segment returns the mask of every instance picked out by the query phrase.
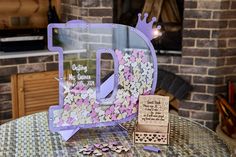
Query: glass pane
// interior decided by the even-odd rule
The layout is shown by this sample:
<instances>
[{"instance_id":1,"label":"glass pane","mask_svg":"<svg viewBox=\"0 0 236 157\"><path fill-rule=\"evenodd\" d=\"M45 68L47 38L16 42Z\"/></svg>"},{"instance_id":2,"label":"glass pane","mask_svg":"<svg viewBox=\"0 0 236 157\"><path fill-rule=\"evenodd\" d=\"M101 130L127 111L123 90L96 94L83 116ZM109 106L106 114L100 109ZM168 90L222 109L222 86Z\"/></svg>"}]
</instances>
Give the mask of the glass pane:
<instances>
[{"instance_id":1,"label":"glass pane","mask_svg":"<svg viewBox=\"0 0 236 157\"><path fill-rule=\"evenodd\" d=\"M133 115L137 112L137 104L138 96L142 94L148 94L155 88L153 83L154 73L154 61L150 47L142 37L138 30L128 26L112 24L80 24L66 27L62 25L62 27L54 28L53 33L53 47L61 47L63 50L63 60L58 60L63 63L63 69L66 77L62 85L65 90L60 95L63 99L62 109L53 110L53 121L54 127L58 127L77 126L81 124L93 124L103 122L108 122L121 120L129 117ZM104 97L104 91L108 93ZM103 95L102 97L98 97L98 95ZM100 61L100 65L96 63Z\"/></svg>"}]
</instances>

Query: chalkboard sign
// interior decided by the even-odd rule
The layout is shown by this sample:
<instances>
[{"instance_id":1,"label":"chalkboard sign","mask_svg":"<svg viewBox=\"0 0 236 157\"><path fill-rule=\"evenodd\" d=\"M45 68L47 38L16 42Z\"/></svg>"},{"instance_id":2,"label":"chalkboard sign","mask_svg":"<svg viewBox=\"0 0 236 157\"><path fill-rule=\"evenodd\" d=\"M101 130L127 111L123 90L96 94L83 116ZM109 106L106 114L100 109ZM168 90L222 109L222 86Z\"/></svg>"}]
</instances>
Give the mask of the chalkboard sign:
<instances>
[{"instance_id":1,"label":"chalkboard sign","mask_svg":"<svg viewBox=\"0 0 236 157\"><path fill-rule=\"evenodd\" d=\"M139 98L139 108L138 119L138 123L142 125L142 124L147 125L164 125L168 124L169 120L169 98L168 96L150 95L141 95Z\"/></svg>"}]
</instances>

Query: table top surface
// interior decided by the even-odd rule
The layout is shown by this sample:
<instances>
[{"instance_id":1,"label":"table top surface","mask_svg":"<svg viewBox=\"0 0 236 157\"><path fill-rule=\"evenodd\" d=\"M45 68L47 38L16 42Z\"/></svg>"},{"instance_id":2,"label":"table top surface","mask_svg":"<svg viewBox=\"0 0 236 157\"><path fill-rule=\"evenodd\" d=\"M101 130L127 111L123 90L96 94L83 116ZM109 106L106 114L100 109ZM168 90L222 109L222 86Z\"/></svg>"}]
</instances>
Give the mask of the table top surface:
<instances>
[{"instance_id":1,"label":"table top surface","mask_svg":"<svg viewBox=\"0 0 236 157\"><path fill-rule=\"evenodd\" d=\"M16 120L6 123L0 126L0 156L64 156L85 156L78 151L87 144L91 145L97 143L119 142L121 144L131 148L128 152L118 153L110 151L103 153L103 156L125 156L129 157L136 156L143 156L147 157L156 156L195 156L200 157L207 156L205 157L213 156L226 157L230 156L230 152L228 148L224 143L214 132L199 124L182 117L170 114L170 140L169 145L139 144L133 144L132 137L133 127L136 121L133 121L122 124L128 131L118 125L118 126L96 128L79 130L69 141L65 142L58 133L51 133L48 128L47 111L20 118ZM158 147L161 151L160 153L148 152L143 150L142 148L147 145Z\"/></svg>"}]
</instances>

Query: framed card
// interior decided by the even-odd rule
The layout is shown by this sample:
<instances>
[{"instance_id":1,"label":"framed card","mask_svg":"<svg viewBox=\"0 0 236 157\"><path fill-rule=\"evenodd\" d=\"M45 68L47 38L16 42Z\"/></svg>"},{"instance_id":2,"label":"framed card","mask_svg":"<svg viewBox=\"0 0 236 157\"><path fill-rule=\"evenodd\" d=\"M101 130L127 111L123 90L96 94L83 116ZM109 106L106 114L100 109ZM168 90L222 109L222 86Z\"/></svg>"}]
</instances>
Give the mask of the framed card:
<instances>
[{"instance_id":1,"label":"framed card","mask_svg":"<svg viewBox=\"0 0 236 157\"><path fill-rule=\"evenodd\" d=\"M168 124L169 120L169 98L168 96L150 95L140 95L139 99L138 122L139 124L148 125L164 125Z\"/></svg>"}]
</instances>

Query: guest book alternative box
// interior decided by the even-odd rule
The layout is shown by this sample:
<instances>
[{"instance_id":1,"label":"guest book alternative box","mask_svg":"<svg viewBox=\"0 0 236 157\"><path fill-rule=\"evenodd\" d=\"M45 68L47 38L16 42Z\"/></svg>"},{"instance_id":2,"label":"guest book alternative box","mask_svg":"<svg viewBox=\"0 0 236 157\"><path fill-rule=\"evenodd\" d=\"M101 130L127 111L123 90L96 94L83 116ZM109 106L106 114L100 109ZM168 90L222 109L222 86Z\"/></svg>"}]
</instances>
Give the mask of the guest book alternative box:
<instances>
[{"instance_id":1,"label":"guest book alternative box","mask_svg":"<svg viewBox=\"0 0 236 157\"><path fill-rule=\"evenodd\" d=\"M134 142L137 143L143 143L164 144L168 144L169 142L169 97L167 96L151 95L142 95L139 97L138 120L137 125L136 125L134 133Z\"/></svg>"}]
</instances>

